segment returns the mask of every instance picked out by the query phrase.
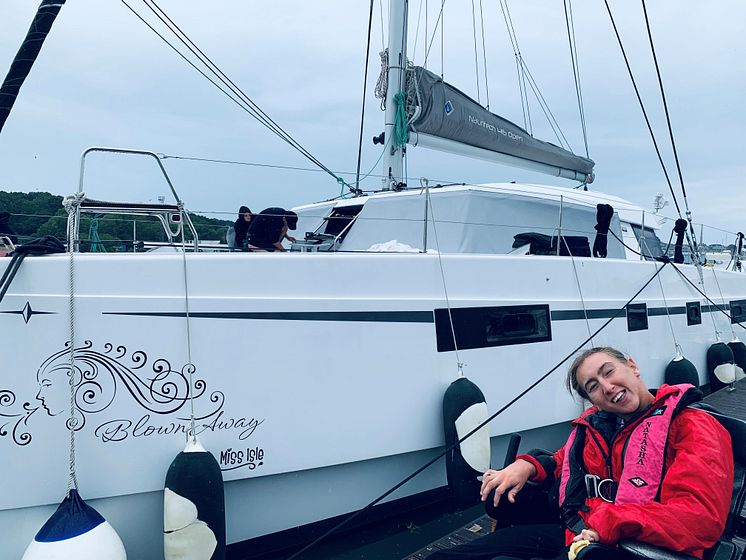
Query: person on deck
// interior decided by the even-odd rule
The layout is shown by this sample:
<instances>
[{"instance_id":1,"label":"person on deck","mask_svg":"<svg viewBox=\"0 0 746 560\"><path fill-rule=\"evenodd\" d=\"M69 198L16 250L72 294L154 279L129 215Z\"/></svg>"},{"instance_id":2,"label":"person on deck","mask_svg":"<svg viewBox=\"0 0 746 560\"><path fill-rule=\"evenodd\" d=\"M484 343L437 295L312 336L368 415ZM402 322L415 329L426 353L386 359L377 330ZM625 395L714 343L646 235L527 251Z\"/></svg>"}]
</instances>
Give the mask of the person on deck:
<instances>
[{"instance_id":1,"label":"person on deck","mask_svg":"<svg viewBox=\"0 0 746 560\"><path fill-rule=\"evenodd\" d=\"M238 217L233 226L235 235L234 246L235 248L245 250L247 246L247 234L251 223L252 215L250 209L246 206L241 206L238 213Z\"/></svg>"},{"instance_id":2,"label":"person on deck","mask_svg":"<svg viewBox=\"0 0 746 560\"><path fill-rule=\"evenodd\" d=\"M18 240L16 232L14 231L9 222L11 216L9 212L5 211L0 211L0 236L8 237L13 244L17 244Z\"/></svg>"},{"instance_id":3,"label":"person on deck","mask_svg":"<svg viewBox=\"0 0 746 560\"><path fill-rule=\"evenodd\" d=\"M288 230L295 230L297 225L297 213L277 207L271 207L263 210L255 216L249 229L248 236L248 246L251 251L286 251L282 244L283 240L295 241L294 237L288 235Z\"/></svg>"},{"instance_id":4,"label":"person on deck","mask_svg":"<svg viewBox=\"0 0 746 560\"><path fill-rule=\"evenodd\" d=\"M430 560L517 558L568 558L568 545L582 541L611 545L591 558L623 559L629 556L614 546L621 540L636 540L701 558L705 550L715 544L723 533L730 505L734 471L730 434L709 413L686 406L702 398L699 390L690 385L662 385L653 397L641 378L636 362L612 347L596 347L579 354L568 371L567 386L593 405L575 420L568 442L553 455L538 450L527 453L502 470L485 471L480 495L484 502L495 491L486 508L497 521L496 530L480 539L429 555Z\"/></svg>"}]
</instances>

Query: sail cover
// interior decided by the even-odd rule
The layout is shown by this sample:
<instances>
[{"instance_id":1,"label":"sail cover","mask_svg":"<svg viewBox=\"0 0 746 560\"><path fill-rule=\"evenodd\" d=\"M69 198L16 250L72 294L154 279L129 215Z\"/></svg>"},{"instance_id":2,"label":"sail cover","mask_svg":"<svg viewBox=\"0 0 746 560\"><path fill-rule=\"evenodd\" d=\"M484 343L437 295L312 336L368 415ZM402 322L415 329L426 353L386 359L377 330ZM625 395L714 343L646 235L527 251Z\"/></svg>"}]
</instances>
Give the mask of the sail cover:
<instances>
[{"instance_id":1,"label":"sail cover","mask_svg":"<svg viewBox=\"0 0 746 560\"><path fill-rule=\"evenodd\" d=\"M411 131L450 140L529 161L575 172L592 178L594 162L553 144L536 139L521 127L488 111L478 103L431 72L421 67L414 67L408 73L407 82L408 101L407 114L412 119L408 125Z\"/></svg>"},{"instance_id":2,"label":"sail cover","mask_svg":"<svg viewBox=\"0 0 746 560\"><path fill-rule=\"evenodd\" d=\"M25 39L14 60L0 89L0 131L1 131L9 115L21 87L29 73L56 18L62 6L66 0L43 0L32 23Z\"/></svg>"}]
</instances>

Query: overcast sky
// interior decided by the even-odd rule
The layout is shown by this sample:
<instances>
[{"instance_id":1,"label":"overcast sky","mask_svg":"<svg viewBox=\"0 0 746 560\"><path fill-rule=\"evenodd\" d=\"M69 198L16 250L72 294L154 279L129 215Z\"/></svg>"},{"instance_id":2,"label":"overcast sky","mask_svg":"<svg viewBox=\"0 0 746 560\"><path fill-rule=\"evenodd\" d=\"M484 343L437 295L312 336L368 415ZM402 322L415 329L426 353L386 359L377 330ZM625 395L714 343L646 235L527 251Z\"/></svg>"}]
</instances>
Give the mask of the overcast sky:
<instances>
[{"instance_id":1,"label":"overcast sky","mask_svg":"<svg viewBox=\"0 0 746 560\"><path fill-rule=\"evenodd\" d=\"M77 191L80 153L89 145L140 148L171 155L307 168L313 165L243 112L174 53L118 0L67 0L0 136L0 190L47 191L64 195ZM369 5L366 0L275 0L271 2L248 0L158 0L165 12L268 114L325 165L339 173L356 171ZM746 229L746 156L744 97L746 86L746 3L742 0L650 0L648 9L690 207L696 220L737 232ZM649 207L657 193L669 194L602 0L575 0L573 7L590 154L596 163L596 188ZM484 14L487 85L491 110L524 127L514 56L498 0L448 0L444 7L444 49L437 30L426 66L486 105L485 69L479 14L476 65L471 5ZM293 206L338 196L341 188L325 173L167 159L164 163L188 209L228 218L244 203L256 211L268 206ZM559 0L509 0L508 4L522 54L575 152L584 154L562 5ZM680 201L681 197L640 3L632 0L609 0ZM411 185L420 180L469 182L518 181L574 186L570 181L410 147L408 167ZM126 200L154 200L169 193L152 164L120 157L96 156L84 189L90 197ZM383 115L373 94L388 7L375 0L361 171L380 175L379 150L370 140L383 129ZM5 75L38 7L39 0L1 0L0 5L0 74ZM426 41L432 37L441 1L410 0L409 59L423 65ZM533 98L530 107L535 136L557 143ZM705 242L731 242L730 237L705 230ZM143 16L150 14L140 0L126 0ZM372 176L361 183L368 190L378 188L380 181ZM662 213L675 215L672 201Z\"/></svg>"}]
</instances>

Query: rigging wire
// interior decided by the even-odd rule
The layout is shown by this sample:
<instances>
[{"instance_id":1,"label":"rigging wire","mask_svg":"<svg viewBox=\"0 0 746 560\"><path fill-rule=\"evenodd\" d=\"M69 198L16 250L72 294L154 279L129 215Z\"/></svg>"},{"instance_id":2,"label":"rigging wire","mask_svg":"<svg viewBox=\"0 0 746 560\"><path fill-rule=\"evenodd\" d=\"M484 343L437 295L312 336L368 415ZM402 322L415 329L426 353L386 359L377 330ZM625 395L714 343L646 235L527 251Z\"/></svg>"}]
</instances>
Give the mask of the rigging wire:
<instances>
[{"instance_id":1,"label":"rigging wire","mask_svg":"<svg viewBox=\"0 0 746 560\"><path fill-rule=\"evenodd\" d=\"M384 50L386 46L384 31L385 29L384 19L383 6L383 0L379 0L380 13L381 35L381 49Z\"/></svg>"},{"instance_id":2,"label":"rigging wire","mask_svg":"<svg viewBox=\"0 0 746 560\"><path fill-rule=\"evenodd\" d=\"M145 4L188 49L215 75L250 107L260 117L260 121L267 126L267 122L273 126L269 129L279 131L278 135L311 161L339 181L339 177L337 177L325 166L272 119L257 105L203 52L153 0L142 0Z\"/></svg>"},{"instance_id":3,"label":"rigging wire","mask_svg":"<svg viewBox=\"0 0 746 560\"><path fill-rule=\"evenodd\" d=\"M443 0L443 4L441 8L441 13L443 14L443 18L441 20L441 42L440 46L441 62L441 79L445 78L444 77L444 49L445 41L444 28L445 24L444 9L445 0Z\"/></svg>"},{"instance_id":4,"label":"rigging wire","mask_svg":"<svg viewBox=\"0 0 746 560\"><path fill-rule=\"evenodd\" d=\"M669 112L660 70L655 49L646 6L645 0L642 0L642 6L644 14L650 47L654 62L665 115L672 149L682 192L686 214L690 227L691 241L693 244L693 255L697 260L698 265L700 260L698 252L697 242L692 222L691 212L689 208L682 172L675 141Z\"/></svg>"},{"instance_id":5,"label":"rigging wire","mask_svg":"<svg viewBox=\"0 0 746 560\"><path fill-rule=\"evenodd\" d=\"M651 276L637 292L588 338L579 345L548 371L522 391L497 411L443 451L398 483L364 507L346 518L297 552L288 557L287 560L294 560L326 538L354 520L418 475L492 421L542 382L558 369L577 352L602 331L615 319L623 314L628 306L665 268L667 262Z\"/></svg>"},{"instance_id":6,"label":"rigging wire","mask_svg":"<svg viewBox=\"0 0 746 560\"><path fill-rule=\"evenodd\" d=\"M423 8L425 4L425 0L420 0L420 3L418 13L417 24L415 28L415 35L413 43L414 47L411 54L411 59L415 59L418 45L418 41L420 29L420 26L422 22L422 14ZM425 37L426 35L426 29L425 31Z\"/></svg>"},{"instance_id":7,"label":"rigging wire","mask_svg":"<svg viewBox=\"0 0 746 560\"><path fill-rule=\"evenodd\" d=\"M371 47L372 25L374 0L370 0L366 52L364 75L364 80L362 93L361 114L360 130L358 150L355 190L356 194L360 194L360 171L362 156L362 150L364 127L365 103L370 53Z\"/></svg>"},{"instance_id":8,"label":"rigging wire","mask_svg":"<svg viewBox=\"0 0 746 560\"><path fill-rule=\"evenodd\" d=\"M489 93L489 82L487 72L487 59L485 39L484 26L484 15L482 3L482 0L479 0L481 32L484 73L486 96L486 105L485 107L488 111L490 106Z\"/></svg>"},{"instance_id":9,"label":"rigging wire","mask_svg":"<svg viewBox=\"0 0 746 560\"><path fill-rule=\"evenodd\" d=\"M725 315L731 322L731 325L736 324L745 330L746 330L746 326L743 325L741 321L737 321L722 307L721 307L714 301L703 291L694 283L673 263L671 263L682 278L689 284L711 304L711 307L715 307L719 311Z\"/></svg>"},{"instance_id":10,"label":"rigging wire","mask_svg":"<svg viewBox=\"0 0 746 560\"><path fill-rule=\"evenodd\" d=\"M184 60L224 94L256 120L298 151L305 157L332 176L338 183L342 179L337 176L283 129L262 110L231 80L220 69L169 17L153 0L142 0L145 5L166 27L205 67L210 72L232 92L231 94L210 77L184 54L180 51L148 22L125 0L120 0L132 13Z\"/></svg>"},{"instance_id":11,"label":"rigging wire","mask_svg":"<svg viewBox=\"0 0 746 560\"><path fill-rule=\"evenodd\" d=\"M679 217L682 218L681 210L675 193L657 141L654 133L638 87L632 71L631 66L614 18L609 5L608 0L604 0L605 5L618 43L633 87L640 107L642 112L661 167Z\"/></svg>"},{"instance_id":12,"label":"rigging wire","mask_svg":"<svg viewBox=\"0 0 746 560\"><path fill-rule=\"evenodd\" d=\"M539 104L542 111L560 146L572 152L571 147L552 112L520 51L517 36L506 0L500 0L500 4L519 71L519 87L521 91L521 97L524 110L524 125L532 136L533 134L528 95L528 87L530 87Z\"/></svg>"},{"instance_id":13,"label":"rigging wire","mask_svg":"<svg viewBox=\"0 0 746 560\"><path fill-rule=\"evenodd\" d=\"M531 87L532 91L536 97L542 110L560 145L572 152L570 145L559 125L533 76L527 66L525 60L521 57L521 62L524 68L526 76L528 77L528 82Z\"/></svg>"},{"instance_id":14,"label":"rigging wire","mask_svg":"<svg viewBox=\"0 0 746 560\"><path fill-rule=\"evenodd\" d=\"M472 12L472 23L474 46L474 54L475 72L476 84L477 98L477 102L481 105L480 91L479 70L478 49L478 45L476 23L476 16L475 5L474 0L471 0Z\"/></svg>"},{"instance_id":15,"label":"rigging wire","mask_svg":"<svg viewBox=\"0 0 746 560\"><path fill-rule=\"evenodd\" d=\"M507 0L500 0L500 6L506 26L516 62L516 68L518 76L519 89L524 120L524 127L531 134L533 134L530 113L530 108L525 80L525 76L523 72L523 68L521 63L522 57L510 16L507 5Z\"/></svg>"},{"instance_id":16,"label":"rigging wire","mask_svg":"<svg viewBox=\"0 0 746 560\"><path fill-rule=\"evenodd\" d=\"M572 10L571 0L564 0L565 17L574 78L580 118L585 148L586 157L589 157L589 153L586 124L584 110L582 95L578 54L577 53L577 48Z\"/></svg>"},{"instance_id":17,"label":"rigging wire","mask_svg":"<svg viewBox=\"0 0 746 560\"><path fill-rule=\"evenodd\" d=\"M443 18L444 5L446 0L441 0L441 4L437 19L436 20L434 29L425 53L423 65L425 68L426 66L429 55L431 49L438 29L442 27L441 25L441 21ZM442 72L442 59L441 61L441 78L443 77ZM442 36L441 38L441 44L442 42Z\"/></svg>"}]
</instances>

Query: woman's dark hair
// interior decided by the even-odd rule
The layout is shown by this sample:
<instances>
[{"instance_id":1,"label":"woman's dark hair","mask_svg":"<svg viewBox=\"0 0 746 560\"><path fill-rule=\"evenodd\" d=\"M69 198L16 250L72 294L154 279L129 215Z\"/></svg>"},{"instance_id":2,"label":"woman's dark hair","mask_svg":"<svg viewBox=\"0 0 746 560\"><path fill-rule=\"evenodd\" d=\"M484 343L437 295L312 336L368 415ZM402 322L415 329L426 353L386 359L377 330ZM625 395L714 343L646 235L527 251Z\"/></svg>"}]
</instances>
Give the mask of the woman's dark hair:
<instances>
[{"instance_id":1,"label":"woman's dark hair","mask_svg":"<svg viewBox=\"0 0 746 560\"><path fill-rule=\"evenodd\" d=\"M626 362L627 358L622 352L612 347L604 346L606 347L594 347L586 350L579 354L572 363L568 371L566 378L566 387L570 393L574 392L584 399L589 399L585 389L579 385L577 379L577 372L579 368L587 358L596 353L604 353L611 357L616 359L622 363Z\"/></svg>"},{"instance_id":2,"label":"woman's dark hair","mask_svg":"<svg viewBox=\"0 0 746 560\"><path fill-rule=\"evenodd\" d=\"M243 214L247 213L251 213L250 209L246 206L241 206L238 213L240 218Z\"/></svg>"}]
</instances>

